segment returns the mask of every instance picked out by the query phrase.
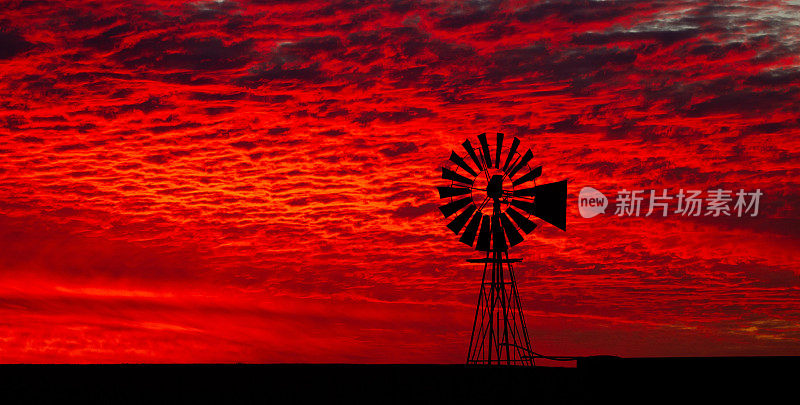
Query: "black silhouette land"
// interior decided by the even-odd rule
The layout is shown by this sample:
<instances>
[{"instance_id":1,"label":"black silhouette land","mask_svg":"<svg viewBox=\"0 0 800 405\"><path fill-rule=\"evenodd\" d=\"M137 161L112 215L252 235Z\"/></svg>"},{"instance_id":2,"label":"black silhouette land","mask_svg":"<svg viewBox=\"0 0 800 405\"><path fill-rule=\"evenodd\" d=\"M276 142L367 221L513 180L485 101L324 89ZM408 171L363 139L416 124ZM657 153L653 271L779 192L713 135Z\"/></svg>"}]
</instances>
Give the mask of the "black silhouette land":
<instances>
[{"instance_id":1,"label":"black silhouette land","mask_svg":"<svg viewBox=\"0 0 800 405\"><path fill-rule=\"evenodd\" d=\"M128 364L114 365L0 365L0 403L52 403L61 402L90 403L295 403L299 402L401 404L436 403L594 403L697 403L701 401L740 403L745 400L761 403L789 403L798 386L796 371L800 365L800 357L644 358L621 358L609 356L579 358L576 367L525 367L416 364L411 365L299 364L210 364L178 365Z\"/></svg>"}]
</instances>

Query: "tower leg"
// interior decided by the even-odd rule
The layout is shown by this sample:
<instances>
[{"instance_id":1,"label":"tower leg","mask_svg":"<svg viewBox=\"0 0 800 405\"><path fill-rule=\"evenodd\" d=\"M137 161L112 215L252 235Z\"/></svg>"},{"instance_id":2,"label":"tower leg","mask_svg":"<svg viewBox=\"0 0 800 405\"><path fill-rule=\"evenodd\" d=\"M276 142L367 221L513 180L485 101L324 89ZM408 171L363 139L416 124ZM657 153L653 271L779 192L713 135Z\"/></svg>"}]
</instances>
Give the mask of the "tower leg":
<instances>
[{"instance_id":1,"label":"tower leg","mask_svg":"<svg viewBox=\"0 0 800 405\"><path fill-rule=\"evenodd\" d=\"M534 366L530 340L528 335L521 303L517 289L512 265L506 252L498 251L489 251L486 257L468 354L467 364Z\"/></svg>"}]
</instances>

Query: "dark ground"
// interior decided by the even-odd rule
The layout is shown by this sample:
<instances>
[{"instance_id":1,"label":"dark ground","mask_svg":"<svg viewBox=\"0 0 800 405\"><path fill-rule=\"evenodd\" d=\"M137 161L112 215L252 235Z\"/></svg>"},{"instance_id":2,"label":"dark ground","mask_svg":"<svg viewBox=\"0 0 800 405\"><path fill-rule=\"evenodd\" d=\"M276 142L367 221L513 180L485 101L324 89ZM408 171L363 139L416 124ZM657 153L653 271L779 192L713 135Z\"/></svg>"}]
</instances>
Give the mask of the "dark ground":
<instances>
[{"instance_id":1,"label":"dark ground","mask_svg":"<svg viewBox=\"0 0 800 405\"><path fill-rule=\"evenodd\" d=\"M579 360L577 368L488 368L457 365L349 365L345 364L205 365L0 365L0 404L73 402L78 403L242 403L391 403L535 403L661 403L665 401L682 403L754 400L758 403L795 403L799 388L798 375L800 357L700 358L680 358L624 359L613 357L592 357Z\"/></svg>"}]
</instances>

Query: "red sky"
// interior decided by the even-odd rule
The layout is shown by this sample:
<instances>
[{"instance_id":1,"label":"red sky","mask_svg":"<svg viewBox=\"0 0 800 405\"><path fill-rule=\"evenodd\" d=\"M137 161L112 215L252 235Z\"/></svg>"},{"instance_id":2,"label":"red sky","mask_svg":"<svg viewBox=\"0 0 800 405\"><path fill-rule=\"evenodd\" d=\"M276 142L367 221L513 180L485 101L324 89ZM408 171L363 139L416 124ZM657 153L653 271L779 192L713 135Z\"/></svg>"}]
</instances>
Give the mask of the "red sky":
<instances>
[{"instance_id":1,"label":"red sky","mask_svg":"<svg viewBox=\"0 0 800 405\"><path fill-rule=\"evenodd\" d=\"M301 1L69 2L69 8L41 1L10 1L0 15L0 362L464 362L480 280L479 269L463 260L479 255L452 235L438 209L439 167L463 140L484 132L518 136L544 168L542 182L569 180L567 233L544 223L511 253L526 260L515 268L535 351L556 355L614 354L623 356L800 355L800 272L796 263L800 224L795 209L800 203L800 5L796 2L629 2L625 1L465 2L354 1L323 3ZM613 196L619 189L762 189L759 215L755 218L578 216L577 193L587 185Z\"/></svg>"}]
</instances>

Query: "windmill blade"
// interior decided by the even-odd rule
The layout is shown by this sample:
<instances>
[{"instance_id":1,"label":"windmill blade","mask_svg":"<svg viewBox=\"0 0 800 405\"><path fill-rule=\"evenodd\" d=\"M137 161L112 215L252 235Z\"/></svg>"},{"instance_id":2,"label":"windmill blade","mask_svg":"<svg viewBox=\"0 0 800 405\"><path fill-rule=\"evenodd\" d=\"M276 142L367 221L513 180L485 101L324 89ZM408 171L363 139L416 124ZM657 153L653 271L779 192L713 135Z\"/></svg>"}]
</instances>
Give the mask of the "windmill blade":
<instances>
[{"instance_id":1,"label":"windmill blade","mask_svg":"<svg viewBox=\"0 0 800 405\"><path fill-rule=\"evenodd\" d=\"M541 185L535 187L535 208L533 215L565 231L566 231L566 210L567 188L567 180Z\"/></svg>"},{"instance_id":2,"label":"windmill blade","mask_svg":"<svg viewBox=\"0 0 800 405\"><path fill-rule=\"evenodd\" d=\"M511 205L520 209L530 214L534 214L535 210L535 204L531 202L521 200L517 200L515 199L511 201Z\"/></svg>"},{"instance_id":3,"label":"windmill blade","mask_svg":"<svg viewBox=\"0 0 800 405\"><path fill-rule=\"evenodd\" d=\"M498 132L496 136L497 136L496 141L496 149L495 164L495 168L499 168L501 158L502 144L503 144L504 134Z\"/></svg>"},{"instance_id":4,"label":"windmill blade","mask_svg":"<svg viewBox=\"0 0 800 405\"><path fill-rule=\"evenodd\" d=\"M450 160L464 170L473 176L477 176L477 172L472 169L460 156L453 151L451 151L451 153Z\"/></svg>"},{"instance_id":5,"label":"windmill blade","mask_svg":"<svg viewBox=\"0 0 800 405\"><path fill-rule=\"evenodd\" d=\"M450 229L457 235L461 230L467 223L467 222L472 216L476 209L475 204L470 204L467 209L462 212L451 221L447 226Z\"/></svg>"},{"instance_id":6,"label":"windmill blade","mask_svg":"<svg viewBox=\"0 0 800 405\"><path fill-rule=\"evenodd\" d=\"M482 150L484 159L485 160L486 168L492 167L492 162L489 148L485 132L477 136L481 146Z\"/></svg>"},{"instance_id":7,"label":"windmill blade","mask_svg":"<svg viewBox=\"0 0 800 405\"><path fill-rule=\"evenodd\" d=\"M484 214L482 218L480 230L476 246L476 250L483 251L490 251L491 233L491 217Z\"/></svg>"},{"instance_id":8,"label":"windmill blade","mask_svg":"<svg viewBox=\"0 0 800 405\"><path fill-rule=\"evenodd\" d=\"M535 194L535 187L531 187L533 188L528 188L516 190L513 191L513 196L516 197L533 197Z\"/></svg>"},{"instance_id":9,"label":"windmill blade","mask_svg":"<svg viewBox=\"0 0 800 405\"><path fill-rule=\"evenodd\" d=\"M511 222L505 212L500 215L500 222L502 226L505 230L506 235L508 238L509 246L513 246L523 241L523 238Z\"/></svg>"},{"instance_id":10,"label":"windmill blade","mask_svg":"<svg viewBox=\"0 0 800 405\"><path fill-rule=\"evenodd\" d=\"M542 175L542 167L538 166L520 178L516 180L511 183L515 186L528 182L537 178Z\"/></svg>"},{"instance_id":11,"label":"windmill blade","mask_svg":"<svg viewBox=\"0 0 800 405\"><path fill-rule=\"evenodd\" d=\"M510 178L512 177L530 161L533 157L533 155L530 149L523 155L523 156L517 165L509 172L508 173L508 177Z\"/></svg>"},{"instance_id":12,"label":"windmill blade","mask_svg":"<svg viewBox=\"0 0 800 405\"><path fill-rule=\"evenodd\" d=\"M470 204L472 203L472 197L467 197L462 199L453 201L449 203L439 207L440 211L444 214L445 217L448 217Z\"/></svg>"},{"instance_id":13,"label":"windmill blade","mask_svg":"<svg viewBox=\"0 0 800 405\"><path fill-rule=\"evenodd\" d=\"M474 181L455 172L445 167L442 167L442 178L445 179L450 180L461 183L472 185Z\"/></svg>"},{"instance_id":14,"label":"windmill blade","mask_svg":"<svg viewBox=\"0 0 800 405\"><path fill-rule=\"evenodd\" d=\"M473 245L476 235L478 231L482 216L479 212L478 214L474 215L467 226L459 241L466 244L471 247Z\"/></svg>"},{"instance_id":15,"label":"windmill blade","mask_svg":"<svg viewBox=\"0 0 800 405\"><path fill-rule=\"evenodd\" d=\"M520 143L519 139L515 137L512 142L512 145L510 149L503 167L503 171L506 172L508 168L509 165L513 159L516 153L518 147Z\"/></svg>"},{"instance_id":16,"label":"windmill blade","mask_svg":"<svg viewBox=\"0 0 800 405\"><path fill-rule=\"evenodd\" d=\"M472 193L470 192L472 191L468 188L446 186L444 187L437 187L441 199L442 198L446 198L463 195Z\"/></svg>"},{"instance_id":17,"label":"windmill blade","mask_svg":"<svg viewBox=\"0 0 800 405\"><path fill-rule=\"evenodd\" d=\"M483 170L483 166L480 160L474 150L469 140L467 139L462 145L469 155L475 164L479 171Z\"/></svg>"},{"instance_id":18,"label":"windmill blade","mask_svg":"<svg viewBox=\"0 0 800 405\"><path fill-rule=\"evenodd\" d=\"M503 229L500 223L500 215L492 215L492 249L496 251L508 251L508 246L505 239L505 235Z\"/></svg>"},{"instance_id":19,"label":"windmill blade","mask_svg":"<svg viewBox=\"0 0 800 405\"><path fill-rule=\"evenodd\" d=\"M519 227L522 230L527 234L533 231L537 226L534 222L530 220L514 209L510 207L504 212L507 213Z\"/></svg>"}]
</instances>

